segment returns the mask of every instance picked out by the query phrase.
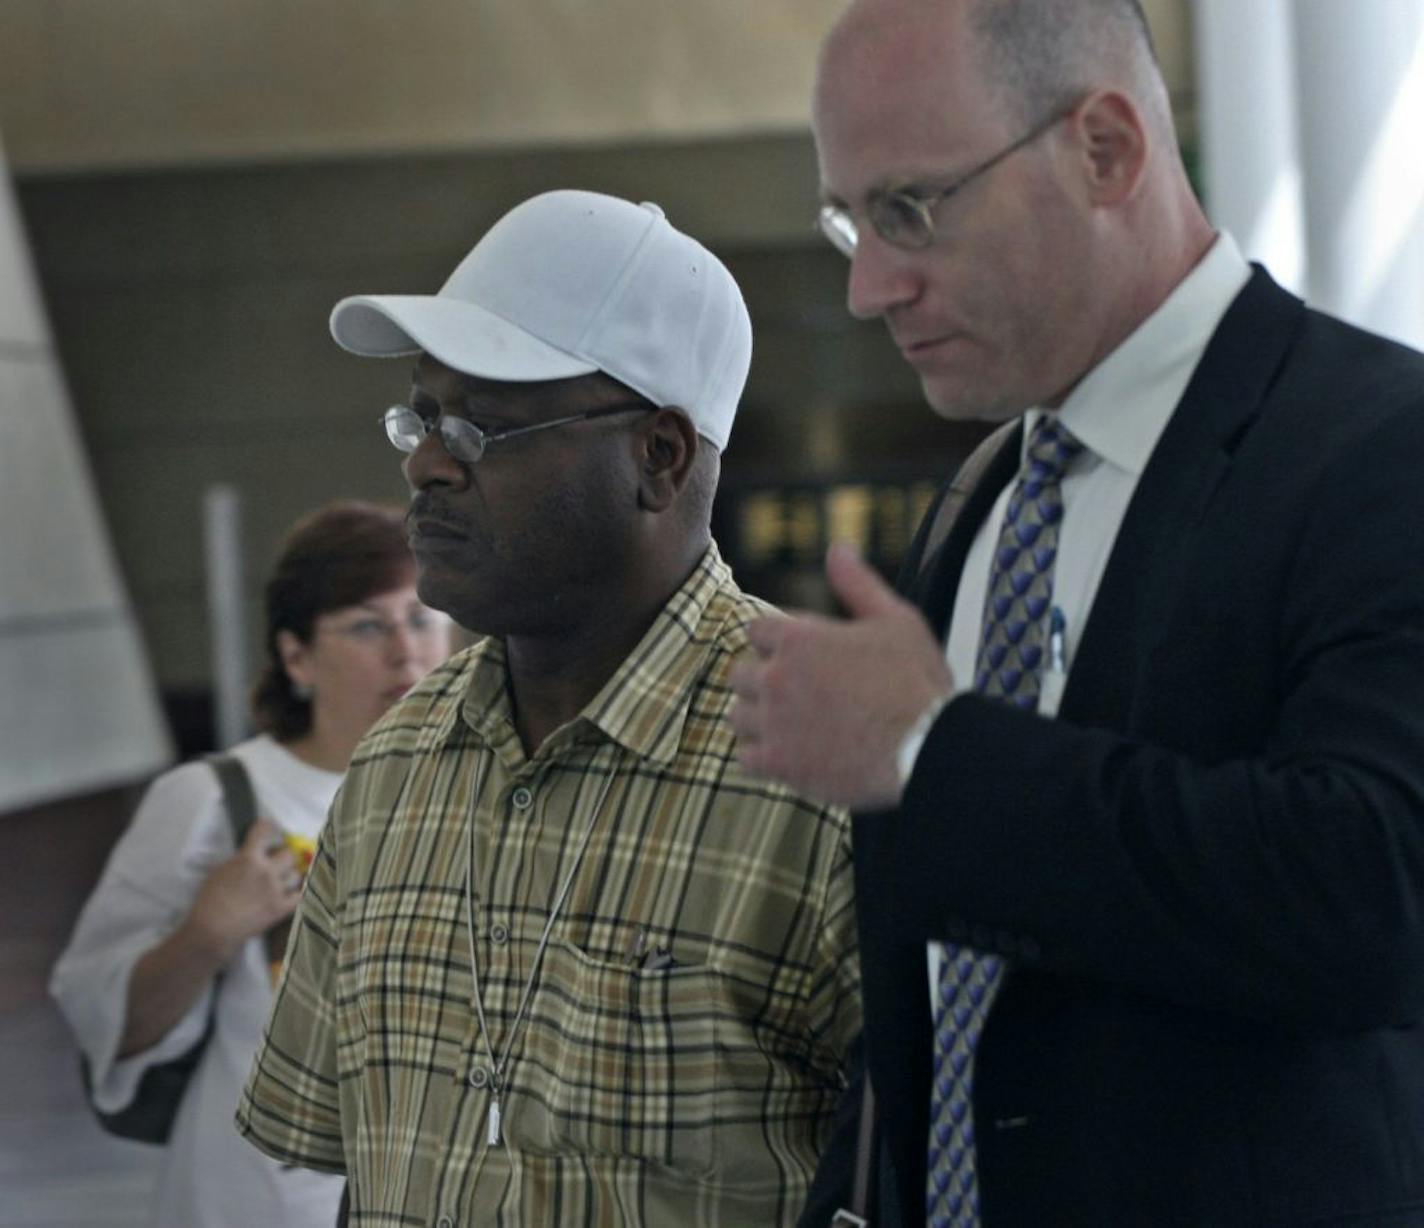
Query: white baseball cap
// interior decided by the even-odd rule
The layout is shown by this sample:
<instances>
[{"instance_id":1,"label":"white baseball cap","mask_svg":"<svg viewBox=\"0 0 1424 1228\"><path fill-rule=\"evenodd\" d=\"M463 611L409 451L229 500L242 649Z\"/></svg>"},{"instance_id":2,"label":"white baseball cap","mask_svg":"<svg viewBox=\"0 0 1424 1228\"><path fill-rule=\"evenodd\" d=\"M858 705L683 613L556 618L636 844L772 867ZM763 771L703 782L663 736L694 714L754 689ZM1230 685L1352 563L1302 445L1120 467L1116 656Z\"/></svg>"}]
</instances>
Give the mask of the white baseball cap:
<instances>
[{"instance_id":1,"label":"white baseball cap","mask_svg":"<svg viewBox=\"0 0 1424 1228\"><path fill-rule=\"evenodd\" d=\"M469 252L435 296L350 296L337 304L330 319L331 334L344 349L362 356L386 357L425 352L447 366L476 377L515 382L554 380L603 371L658 405L683 408L701 434L721 451L726 445L751 360L751 326L740 290L725 266L699 243L675 229L658 206L585 191L559 190L532 197L505 214Z\"/></svg>"}]
</instances>

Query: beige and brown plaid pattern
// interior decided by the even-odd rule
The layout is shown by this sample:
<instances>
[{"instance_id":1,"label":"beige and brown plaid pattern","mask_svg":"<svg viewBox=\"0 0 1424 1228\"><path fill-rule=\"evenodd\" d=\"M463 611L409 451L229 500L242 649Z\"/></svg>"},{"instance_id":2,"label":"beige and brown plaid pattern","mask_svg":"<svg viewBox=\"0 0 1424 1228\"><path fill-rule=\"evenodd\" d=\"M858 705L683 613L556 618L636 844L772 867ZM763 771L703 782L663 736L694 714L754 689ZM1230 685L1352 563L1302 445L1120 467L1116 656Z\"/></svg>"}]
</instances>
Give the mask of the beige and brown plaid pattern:
<instances>
[{"instance_id":1,"label":"beige and brown plaid pattern","mask_svg":"<svg viewBox=\"0 0 1424 1228\"><path fill-rule=\"evenodd\" d=\"M239 1129L270 1156L351 1174L356 1224L369 1228L418 1224L724 1227L794 1224L844 1084L842 1061L861 1024L847 817L742 775L734 762L726 674L762 604L740 593L713 547L586 711L526 759L512 722L501 643L485 640L451 660L382 720L358 749L312 869L271 1021L238 1112ZM595 804L593 835L551 940L506 1077L502 1146L487 1145L488 1061L474 1010L463 895L473 819L475 930L484 1006L496 1053L501 1053L550 907Z\"/></svg>"}]
</instances>

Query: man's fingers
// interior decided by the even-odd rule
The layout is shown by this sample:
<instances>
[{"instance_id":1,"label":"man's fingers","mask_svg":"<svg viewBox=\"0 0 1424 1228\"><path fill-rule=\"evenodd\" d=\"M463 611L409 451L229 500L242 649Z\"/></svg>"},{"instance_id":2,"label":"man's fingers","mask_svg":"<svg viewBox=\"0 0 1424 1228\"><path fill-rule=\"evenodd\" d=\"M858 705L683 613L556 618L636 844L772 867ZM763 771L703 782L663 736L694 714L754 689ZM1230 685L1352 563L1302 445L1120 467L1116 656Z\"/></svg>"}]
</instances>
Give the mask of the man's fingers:
<instances>
[{"instance_id":1,"label":"man's fingers","mask_svg":"<svg viewBox=\"0 0 1424 1228\"><path fill-rule=\"evenodd\" d=\"M759 732L761 717L755 699L737 693L727 712L727 721L740 742L755 739Z\"/></svg>"},{"instance_id":2,"label":"man's fingers","mask_svg":"<svg viewBox=\"0 0 1424 1228\"><path fill-rule=\"evenodd\" d=\"M831 590L852 618L870 617L896 611L904 602L854 548L843 542L836 542L829 548L826 560L826 573Z\"/></svg>"},{"instance_id":3,"label":"man's fingers","mask_svg":"<svg viewBox=\"0 0 1424 1228\"><path fill-rule=\"evenodd\" d=\"M745 653L733 663L727 677L729 688L740 701L754 703L760 695L763 684L764 666L753 654Z\"/></svg>"},{"instance_id":4,"label":"man's fingers","mask_svg":"<svg viewBox=\"0 0 1424 1228\"><path fill-rule=\"evenodd\" d=\"M749 642L757 658L764 661L774 656L789 654L796 655L824 643L826 635L836 635L837 629L845 626L844 620L831 618L814 612L799 612L794 614L782 613L757 619L748 624L747 631Z\"/></svg>"},{"instance_id":5,"label":"man's fingers","mask_svg":"<svg viewBox=\"0 0 1424 1228\"><path fill-rule=\"evenodd\" d=\"M748 624L747 633L749 643L759 656L764 657L772 655L776 650L791 620L785 615L778 614L761 617Z\"/></svg>"}]
</instances>

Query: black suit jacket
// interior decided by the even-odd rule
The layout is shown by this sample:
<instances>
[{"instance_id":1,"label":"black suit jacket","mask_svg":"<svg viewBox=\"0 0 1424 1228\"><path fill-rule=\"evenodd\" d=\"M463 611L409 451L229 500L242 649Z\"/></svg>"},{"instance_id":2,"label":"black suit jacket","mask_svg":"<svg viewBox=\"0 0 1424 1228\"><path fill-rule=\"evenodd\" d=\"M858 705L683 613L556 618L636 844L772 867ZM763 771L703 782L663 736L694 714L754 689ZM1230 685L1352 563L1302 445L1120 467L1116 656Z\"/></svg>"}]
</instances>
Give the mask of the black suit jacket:
<instances>
[{"instance_id":1,"label":"black suit jacket","mask_svg":"<svg viewBox=\"0 0 1424 1228\"><path fill-rule=\"evenodd\" d=\"M1223 319L1146 468L1124 519L1083 632L1056 721L967 693L950 702L930 733L898 811L857 817L854 834L868 1063L881 1105L883 1224L923 1225L931 1038L925 941L966 941L1014 962L978 1048L975 1107L984 1226L1424 1225L1424 572L1424 357L1309 310L1257 270ZM912 558L910 592L943 633L969 544L1020 455L1015 432L971 493L938 557L922 570ZM813 1201L817 1219L850 1172L848 1130L826 1154Z\"/></svg>"}]
</instances>

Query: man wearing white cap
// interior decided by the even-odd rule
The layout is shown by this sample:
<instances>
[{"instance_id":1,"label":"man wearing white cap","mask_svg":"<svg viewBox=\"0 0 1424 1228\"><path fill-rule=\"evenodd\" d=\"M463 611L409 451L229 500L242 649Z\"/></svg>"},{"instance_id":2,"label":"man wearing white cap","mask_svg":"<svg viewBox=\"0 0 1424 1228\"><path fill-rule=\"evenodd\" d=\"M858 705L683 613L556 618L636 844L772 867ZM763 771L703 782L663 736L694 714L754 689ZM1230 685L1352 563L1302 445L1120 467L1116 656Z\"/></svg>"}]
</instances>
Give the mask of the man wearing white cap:
<instances>
[{"instance_id":1,"label":"man wearing white cap","mask_svg":"<svg viewBox=\"0 0 1424 1228\"><path fill-rule=\"evenodd\" d=\"M670 225L656 206L566 190L527 200L495 224L435 296L346 298L331 317L336 341L358 355L416 355L410 404L386 411L384 429L405 459L421 597L486 636L398 702L358 748L312 869L271 1021L238 1112L239 1129L265 1152L287 1162L349 1174L353 1221L365 1226L794 1224L843 1087L845 1056L860 1027L847 816L743 775L735 764L725 677L762 605L738 591L709 534L711 497L750 359L750 325L737 285L716 257Z\"/></svg>"}]
</instances>

